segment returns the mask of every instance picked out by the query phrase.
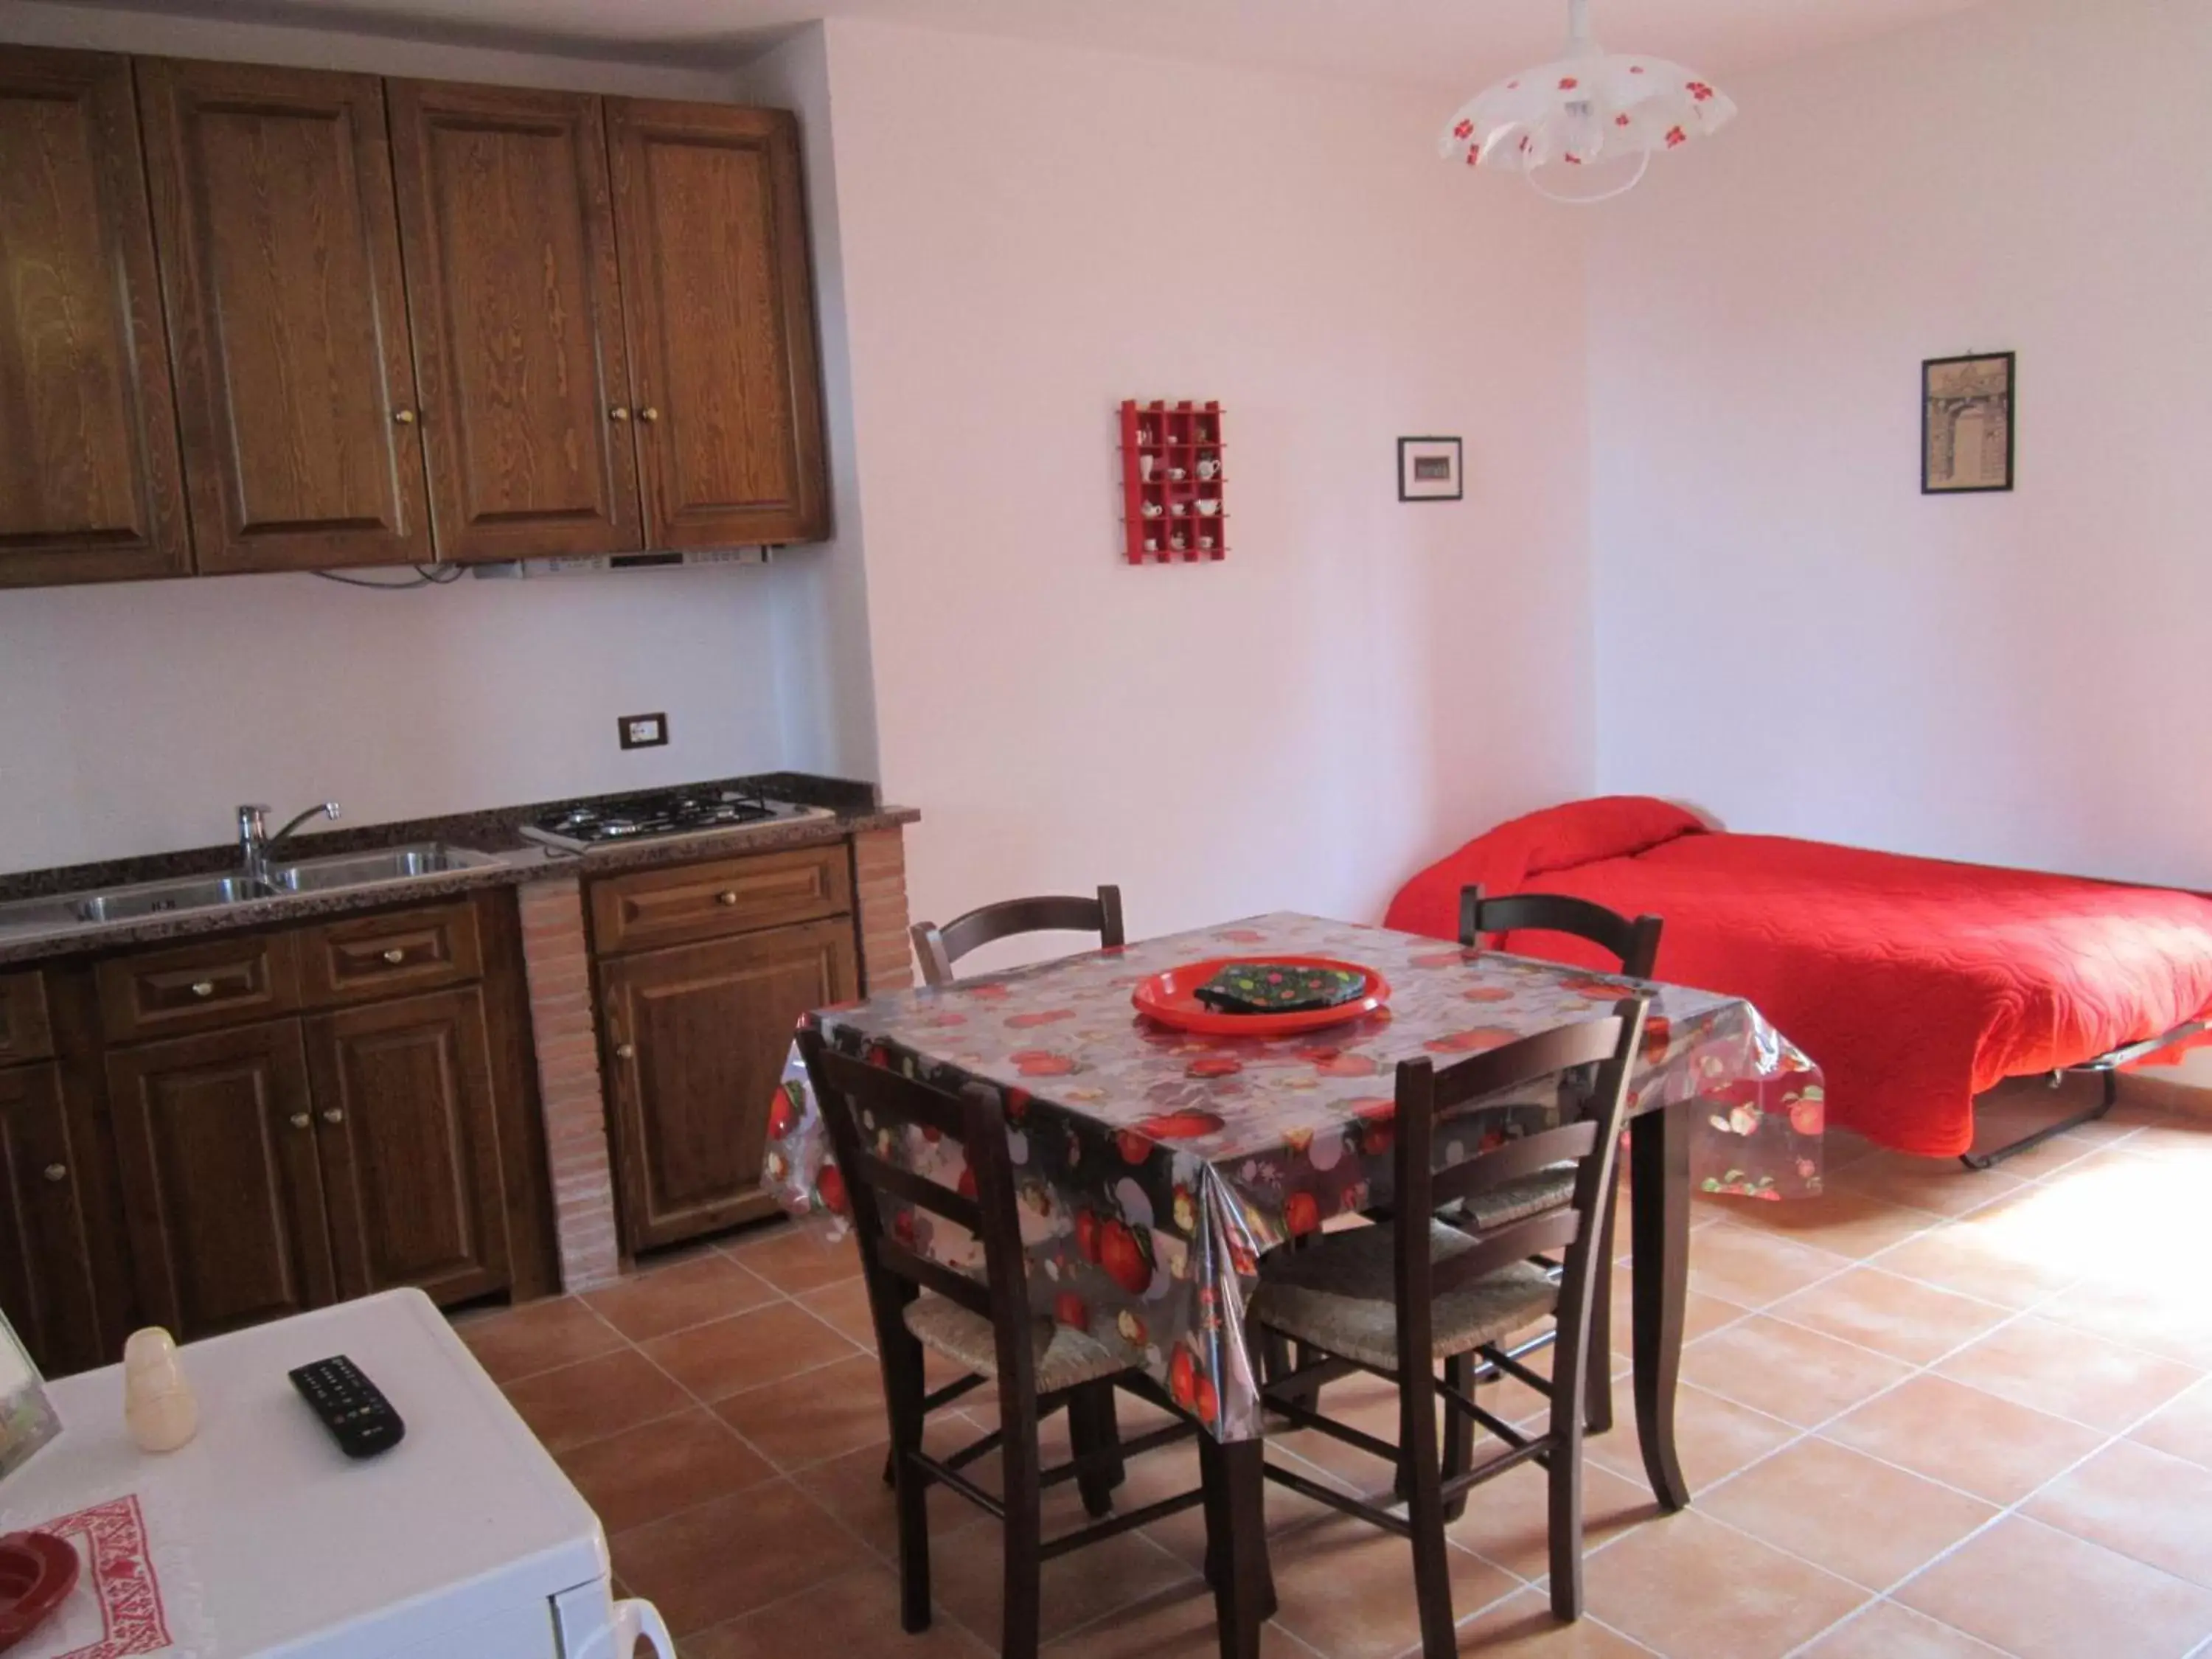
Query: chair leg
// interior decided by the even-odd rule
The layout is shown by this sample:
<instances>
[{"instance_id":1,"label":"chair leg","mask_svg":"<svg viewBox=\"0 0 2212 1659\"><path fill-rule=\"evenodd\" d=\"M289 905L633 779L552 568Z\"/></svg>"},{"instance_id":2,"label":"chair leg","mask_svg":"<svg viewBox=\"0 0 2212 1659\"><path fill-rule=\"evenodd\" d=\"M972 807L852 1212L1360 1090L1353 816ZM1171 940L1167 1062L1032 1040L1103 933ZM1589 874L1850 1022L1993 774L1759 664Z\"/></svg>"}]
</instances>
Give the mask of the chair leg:
<instances>
[{"instance_id":1,"label":"chair leg","mask_svg":"<svg viewBox=\"0 0 2212 1659\"><path fill-rule=\"evenodd\" d=\"M1036 1413L1034 1399L1018 1402L1007 1400L1002 1387L1000 1409L1006 1435L1002 1443L1004 1583L1001 1653L1004 1659L1036 1659L1040 1642L1042 1547L1041 1485Z\"/></svg>"},{"instance_id":2,"label":"chair leg","mask_svg":"<svg viewBox=\"0 0 2212 1659\"><path fill-rule=\"evenodd\" d=\"M1617 1206L1610 1200L1605 1206L1596 1259L1593 1265L1584 1419L1587 1434L1596 1437L1609 1432L1613 1425L1611 1304Z\"/></svg>"},{"instance_id":3,"label":"chair leg","mask_svg":"<svg viewBox=\"0 0 2212 1659\"><path fill-rule=\"evenodd\" d=\"M1401 1445L1399 1485L1407 1504L1423 1659L1455 1659L1457 1652L1442 1499L1433 1379L1426 1370L1417 1366L1401 1380Z\"/></svg>"},{"instance_id":4,"label":"chair leg","mask_svg":"<svg viewBox=\"0 0 2212 1659\"><path fill-rule=\"evenodd\" d=\"M919 1341L904 1334L885 1345L883 1366L892 1437L889 1472L895 1489L898 1530L902 1628L910 1634L926 1631L931 1624L932 1595L927 1495L928 1482L908 1455L921 1449L925 1417L922 1348Z\"/></svg>"},{"instance_id":5,"label":"chair leg","mask_svg":"<svg viewBox=\"0 0 2212 1659\"><path fill-rule=\"evenodd\" d=\"M1109 1381L1085 1386L1069 1398L1068 1407L1072 1448L1078 1460L1115 1449L1119 1443L1114 1386ZM1077 1482L1086 1512L1093 1519L1103 1518L1112 1510L1112 1494L1126 1477L1124 1466L1119 1459L1078 1474Z\"/></svg>"},{"instance_id":6,"label":"chair leg","mask_svg":"<svg viewBox=\"0 0 2212 1659\"><path fill-rule=\"evenodd\" d=\"M1603 1374L1607 1365L1591 1366L1590 1310L1571 1308L1570 1297L1561 1302L1548 1433L1548 1534L1551 1601L1555 1618L1571 1622L1581 1618L1583 1606L1583 1459L1588 1373ZM1586 1281L1594 1295L1601 1281L1594 1262Z\"/></svg>"},{"instance_id":7,"label":"chair leg","mask_svg":"<svg viewBox=\"0 0 2212 1659\"><path fill-rule=\"evenodd\" d=\"M1467 1473L1473 1466L1473 1424L1464 1413L1446 1401L1443 1412L1442 1473L1445 1480ZM1474 1355L1470 1352L1453 1356L1446 1361L1445 1381L1449 1389L1462 1395L1471 1395ZM1464 1492L1443 1504L1443 1515L1447 1522L1457 1522L1466 1512L1469 1494Z\"/></svg>"}]
</instances>

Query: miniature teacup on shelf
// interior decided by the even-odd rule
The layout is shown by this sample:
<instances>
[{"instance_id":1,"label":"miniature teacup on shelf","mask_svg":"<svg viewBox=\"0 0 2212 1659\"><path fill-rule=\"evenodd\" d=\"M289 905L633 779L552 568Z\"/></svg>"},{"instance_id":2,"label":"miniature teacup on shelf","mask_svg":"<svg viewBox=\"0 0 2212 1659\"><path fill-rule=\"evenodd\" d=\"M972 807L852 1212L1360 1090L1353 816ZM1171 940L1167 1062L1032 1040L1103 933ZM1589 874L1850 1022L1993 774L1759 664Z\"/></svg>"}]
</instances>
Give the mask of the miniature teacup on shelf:
<instances>
[{"instance_id":1,"label":"miniature teacup on shelf","mask_svg":"<svg viewBox=\"0 0 2212 1659\"><path fill-rule=\"evenodd\" d=\"M1210 516L1218 513L1221 505L1218 499L1200 499L1195 502L1196 511L1201 515Z\"/></svg>"},{"instance_id":2,"label":"miniature teacup on shelf","mask_svg":"<svg viewBox=\"0 0 2212 1659\"><path fill-rule=\"evenodd\" d=\"M1187 476L1185 469L1176 467L1168 469L1167 475L1170 480L1179 482L1183 481Z\"/></svg>"},{"instance_id":3,"label":"miniature teacup on shelf","mask_svg":"<svg viewBox=\"0 0 2212 1659\"><path fill-rule=\"evenodd\" d=\"M1148 519L1155 519L1163 516L1164 509L1158 503L1147 501L1142 504L1140 510L1143 516Z\"/></svg>"},{"instance_id":4,"label":"miniature teacup on shelf","mask_svg":"<svg viewBox=\"0 0 2212 1659\"><path fill-rule=\"evenodd\" d=\"M1157 537L1149 537L1145 539L1144 546L1146 552L1156 552L1159 550L1160 543Z\"/></svg>"},{"instance_id":5,"label":"miniature teacup on shelf","mask_svg":"<svg viewBox=\"0 0 2212 1659\"><path fill-rule=\"evenodd\" d=\"M1201 550L1212 550L1215 545L1215 538L1209 535L1202 535L1199 538L1198 545Z\"/></svg>"},{"instance_id":6,"label":"miniature teacup on shelf","mask_svg":"<svg viewBox=\"0 0 2212 1659\"><path fill-rule=\"evenodd\" d=\"M1186 538L1179 533L1171 538L1170 547L1176 550L1184 550L1188 544Z\"/></svg>"},{"instance_id":7,"label":"miniature teacup on shelf","mask_svg":"<svg viewBox=\"0 0 2212 1659\"><path fill-rule=\"evenodd\" d=\"M1220 471L1220 462L1216 459L1202 459L1196 464L1196 471L1200 480L1210 480L1217 477Z\"/></svg>"}]
</instances>

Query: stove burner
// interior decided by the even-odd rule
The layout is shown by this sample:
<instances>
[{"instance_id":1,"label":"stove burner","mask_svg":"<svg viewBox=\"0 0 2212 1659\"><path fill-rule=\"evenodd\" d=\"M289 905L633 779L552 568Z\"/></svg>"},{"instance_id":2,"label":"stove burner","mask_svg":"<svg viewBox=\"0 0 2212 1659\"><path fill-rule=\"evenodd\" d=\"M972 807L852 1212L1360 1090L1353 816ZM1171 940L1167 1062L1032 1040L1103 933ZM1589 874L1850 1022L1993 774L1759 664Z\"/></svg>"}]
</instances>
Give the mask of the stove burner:
<instances>
[{"instance_id":1,"label":"stove burner","mask_svg":"<svg viewBox=\"0 0 2212 1659\"><path fill-rule=\"evenodd\" d=\"M771 801L754 792L680 788L574 806L536 820L524 828L532 838L562 846L580 848L634 839L708 832L766 820L808 815L811 810Z\"/></svg>"}]
</instances>

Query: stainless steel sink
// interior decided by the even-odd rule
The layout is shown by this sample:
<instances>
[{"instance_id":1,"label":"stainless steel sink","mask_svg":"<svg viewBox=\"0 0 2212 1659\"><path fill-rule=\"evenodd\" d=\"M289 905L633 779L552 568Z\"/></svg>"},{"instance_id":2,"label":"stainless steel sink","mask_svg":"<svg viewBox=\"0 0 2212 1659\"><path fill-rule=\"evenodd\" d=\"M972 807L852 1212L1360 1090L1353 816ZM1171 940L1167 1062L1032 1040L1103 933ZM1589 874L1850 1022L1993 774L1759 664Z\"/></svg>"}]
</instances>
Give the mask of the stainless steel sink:
<instances>
[{"instance_id":1,"label":"stainless steel sink","mask_svg":"<svg viewBox=\"0 0 2212 1659\"><path fill-rule=\"evenodd\" d=\"M334 855L280 866L270 871L271 884L285 893L321 892L496 866L501 860L493 855L435 842L348 854Z\"/></svg>"},{"instance_id":2,"label":"stainless steel sink","mask_svg":"<svg viewBox=\"0 0 2212 1659\"><path fill-rule=\"evenodd\" d=\"M155 915L220 907L268 896L261 885L240 876L185 879L117 889L60 901L73 908L79 921L93 923L133 920Z\"/></svg>"}]
</instances>

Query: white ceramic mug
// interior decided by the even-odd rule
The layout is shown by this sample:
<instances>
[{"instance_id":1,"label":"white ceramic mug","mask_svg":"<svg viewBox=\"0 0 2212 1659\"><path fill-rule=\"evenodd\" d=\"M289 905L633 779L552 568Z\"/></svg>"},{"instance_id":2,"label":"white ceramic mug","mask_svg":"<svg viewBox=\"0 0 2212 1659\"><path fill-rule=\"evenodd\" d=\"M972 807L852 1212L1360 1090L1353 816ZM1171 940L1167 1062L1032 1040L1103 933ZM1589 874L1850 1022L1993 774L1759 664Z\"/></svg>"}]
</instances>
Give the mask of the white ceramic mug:
<instances>
[{"instance_id":1,"label":"white ceramic mug","mask_svg":"<svg viewBox=\"0 0 2212 1659\"><path fill-rule=\"evenodd\" d=\"M1210 480L1217 477L1220 470L1220 465L1218 460L1209 459L1199 460L1196 469L1199 477L1203 480Z\"/></svg>"}]
</instances>

